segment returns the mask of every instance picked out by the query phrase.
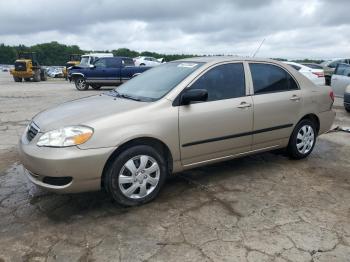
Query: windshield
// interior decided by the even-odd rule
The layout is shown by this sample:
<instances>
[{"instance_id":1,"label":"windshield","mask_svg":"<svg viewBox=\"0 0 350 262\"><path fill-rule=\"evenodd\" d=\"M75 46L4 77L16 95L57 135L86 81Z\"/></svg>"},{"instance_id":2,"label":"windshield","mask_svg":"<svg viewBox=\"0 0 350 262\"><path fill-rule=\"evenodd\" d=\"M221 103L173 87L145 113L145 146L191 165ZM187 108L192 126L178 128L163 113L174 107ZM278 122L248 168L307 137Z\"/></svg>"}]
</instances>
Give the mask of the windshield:
<instances>
[{"instance_id":1,"label":"windshield","mask_svg":"<svg viewBox=\"0 0 350 262\"><path fill-rule=\"evenodd\" d=\"M154 101L160 99L170 91L189 75L201 66L204 63L192 62L170 62L162 65L151 69L130 80L122 85L115 90L122 95L125 95L131 97L136 98L142 101Z\"/></svg>"},{"instance_id":2,"label":"windshield","mask_svg":"<svg viewBox=\"0 0 350 262\"><path fill-rule=\"evenodd\" d=\"M87 65L89 61L89 57L82 57L81 60L80 64L83 65Z\"/></svg>"}]
</instances>

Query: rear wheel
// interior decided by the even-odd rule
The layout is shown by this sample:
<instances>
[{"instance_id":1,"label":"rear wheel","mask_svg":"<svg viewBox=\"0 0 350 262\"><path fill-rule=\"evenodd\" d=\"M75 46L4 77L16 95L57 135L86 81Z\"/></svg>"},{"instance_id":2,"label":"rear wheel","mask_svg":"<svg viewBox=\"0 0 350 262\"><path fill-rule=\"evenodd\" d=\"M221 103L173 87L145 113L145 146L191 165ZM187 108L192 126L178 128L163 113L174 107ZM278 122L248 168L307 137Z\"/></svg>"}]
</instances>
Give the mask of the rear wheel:
<instances>
[{"instance_id":1,"label":"rear wheel","mask_svg":"<svg viewBox=\"0 0 350 262\"><path fill-rule=\"evenodd\" d=\"M22 82L22 78L14 76L15 77L13 77L15 82Z\"/></svg>"},{"instance_id":2,"label":"rear wheel","mask_svg":"<svg viewBox=\"0 0 350 262\"><path fill-rule=\"evenodd\" d=\"M92 89L97 90L99 90L101 87L101 85L93 84L91 84Z\"/></svg>"},{"instance_id":3,"label":"rear wheel","mask_svg":"<svg viewBox=\"0 0 350 262\"><path fill-rule=\"evenodd\" d=\"M154 199L158 194L166 179L167 173L167 167L166 162L162 156L152 147L144 145L140 145L131 147L122 152L114 161L111 165L106 174L105 181L105 187L114 200L120 204L126 206L133 206L146 203Z\"/></svg>"},{"instance_id":4,"label":"rear wheel","mask_svg":"<svg viewBox=\"0 0 350 262\"><path fill-rule=\"evenodd\" d=\"M82 91L86 90L90 87L89 86L86 82L86 81L83 77L79 77L75 79L75 88L76 86L77 90Z\"/></svg>"},{"instance_id":5,"label":"rear wheel","mask_svg":"<svg viewBox=\"0 0 350 262\"><path fill-rule=\"evenodd\" d=\"M289 156L294 159L301 159L306 157L312 152L316 142L317 132L315 127L315 123L311 120L307 119L304 119L297 124L291 136L287 149Z\"/></svg>"},{"instance_id":6,"label":"rear wheel","mask_svg":"<svg viewBox=\"0 0 350 262\"><path fill-rule=\"evenodd\" d=\"M47 81L47 74L46 70L41 70L40 75L41 82L42 81Z\"/></svg>"}]
</instances>

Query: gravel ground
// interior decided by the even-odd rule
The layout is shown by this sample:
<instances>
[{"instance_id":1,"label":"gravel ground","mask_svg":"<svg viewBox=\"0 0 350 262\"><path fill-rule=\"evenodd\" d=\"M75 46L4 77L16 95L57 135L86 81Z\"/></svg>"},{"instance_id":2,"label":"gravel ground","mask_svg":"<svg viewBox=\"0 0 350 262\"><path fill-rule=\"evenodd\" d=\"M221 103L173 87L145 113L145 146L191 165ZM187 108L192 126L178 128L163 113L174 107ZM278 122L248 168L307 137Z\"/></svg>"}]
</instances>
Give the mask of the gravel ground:
<instances>
[{"instance_id":1,"label":"gravel ground","mask_svg":"<svg viewBox=\"0 0 350 262\"><path fill-rule=\"evenodd\" d=\"M307 160L292 161L280 153L266 153L196 169L179 174L169 179L158 198L150 204L134 208L122 208L116 205L102 192L68 195L55 195L39 189L29 183L24 176L24 171L17 158L16 144L25 126L34 114L43 109L65 101L95 94L103 91L79 92L70 84L62 80L53 80L37 83L14 83L7 73L0 73L0 261L260 261L350 261L350 134L339 132L329 133L319 137L315 150ZM350 126L350 117L341 106L341 100L337 100L335 109L337 113L336 125Z\"/></svg>"}]
</instances>

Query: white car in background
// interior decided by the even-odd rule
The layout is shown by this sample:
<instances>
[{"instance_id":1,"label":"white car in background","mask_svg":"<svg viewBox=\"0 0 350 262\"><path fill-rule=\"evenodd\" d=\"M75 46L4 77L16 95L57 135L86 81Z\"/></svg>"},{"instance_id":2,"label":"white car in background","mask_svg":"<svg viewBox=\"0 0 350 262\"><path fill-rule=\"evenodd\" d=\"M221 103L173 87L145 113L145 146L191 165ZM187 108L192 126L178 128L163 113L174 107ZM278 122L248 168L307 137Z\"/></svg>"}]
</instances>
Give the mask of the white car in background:
<instances>
[{"instance_id":1,"label":"white car in background","mask_svg":"<svg viewBox=\"0 0 350 262\"><path fill-rule=\"evenodd\" d=\"M324 70L322 69L312 68L308 66L293 62L283 62L289 65L298 71L313 82L314 84L319 85L325 85L325 81Z\"/></svg>"},{"instance_id":2,"label":"white car in background","mask_svg":"<svg viewBox=\"0 0 350 262\"><path fill-rule=\"evenodd\" d=\"M133 59L135 64L135 66L149 66L151 67L160 65L162 62L153 57L141 56L140 56Z\"/></svg>"}]
</instances>

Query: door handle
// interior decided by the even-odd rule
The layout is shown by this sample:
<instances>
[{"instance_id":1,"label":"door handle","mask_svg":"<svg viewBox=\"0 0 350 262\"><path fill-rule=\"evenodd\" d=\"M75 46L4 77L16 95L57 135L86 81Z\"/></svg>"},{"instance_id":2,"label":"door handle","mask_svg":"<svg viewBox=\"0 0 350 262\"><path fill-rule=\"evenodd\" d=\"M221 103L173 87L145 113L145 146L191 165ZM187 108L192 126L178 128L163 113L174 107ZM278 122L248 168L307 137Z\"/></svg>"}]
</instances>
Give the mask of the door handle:
<instances>
[{"instance_id":1,"label":"door handle","mask_svg":"<svg viewBox=\"0 0 350 262\"><path fill-rule=\"evenodd\" d=\"M239 105L236 107L242 109L246 108L251 107L251 104L246 102L241 102L240 105Z\"/></svg>"},{"instance_id":2,"label":"door handle","mask_svg":"<svg viewBox=\"0 0 350 262\"><path fill-rule=\"evenodd\" d=\"M290 100L295 101L300 101L301 98L299 96L295 95L293 95L290 99Z\"/></svg>"}]
</instances>

